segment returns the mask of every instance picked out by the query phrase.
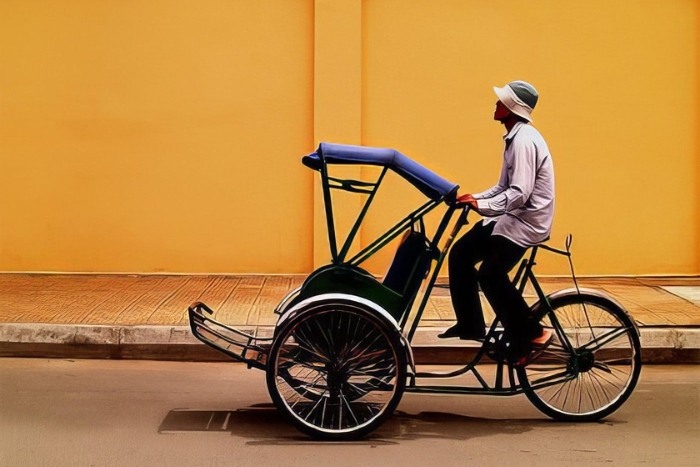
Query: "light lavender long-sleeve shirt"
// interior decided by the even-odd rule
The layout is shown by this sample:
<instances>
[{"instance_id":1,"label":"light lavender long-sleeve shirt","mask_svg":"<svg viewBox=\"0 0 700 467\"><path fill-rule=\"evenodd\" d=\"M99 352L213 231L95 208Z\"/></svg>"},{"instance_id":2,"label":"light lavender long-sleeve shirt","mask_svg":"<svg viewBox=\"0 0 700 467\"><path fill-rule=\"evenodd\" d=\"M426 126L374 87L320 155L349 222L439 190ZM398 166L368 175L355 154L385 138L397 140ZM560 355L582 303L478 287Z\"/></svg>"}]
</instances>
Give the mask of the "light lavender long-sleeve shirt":
<instances>
[{"instance_id":1,"label":"light lavender long-sleeve shirt","mask_svg":"<svg viewBox=\"0 0 700 467\"><path fill-rule=\"evenodd\" d=\"M524 247L534 246L546 240L551 232L554 210L554 173L552 159L547 146L540 133L531 125L518 122L505 137L504 161L498 184L490 189L474 195L480 212L484 217L484 224L496 222L492 235L501 235Z\"/></svg>"}]
</instances>

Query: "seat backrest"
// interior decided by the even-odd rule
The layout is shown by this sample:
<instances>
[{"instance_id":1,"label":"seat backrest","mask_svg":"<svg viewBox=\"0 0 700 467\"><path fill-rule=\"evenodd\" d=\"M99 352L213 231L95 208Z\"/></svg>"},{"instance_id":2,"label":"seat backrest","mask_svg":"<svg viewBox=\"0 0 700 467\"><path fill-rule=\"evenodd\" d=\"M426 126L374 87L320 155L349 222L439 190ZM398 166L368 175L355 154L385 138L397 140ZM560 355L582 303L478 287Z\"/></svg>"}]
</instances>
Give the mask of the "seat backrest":
<instances>
[{"instance_id":1,"label":"seat backrest","mask_svg":"<svg viewBox=\"0 0 700 467\"><path fill-rule=\"evenodd\" d=\"M383 281L383 285L406 298L412 297L417 290L421 282L430 268L431 256L429 243L424 233L413 230L408 230L403 236L393 260Z\"/></svg>"}]
</instances>

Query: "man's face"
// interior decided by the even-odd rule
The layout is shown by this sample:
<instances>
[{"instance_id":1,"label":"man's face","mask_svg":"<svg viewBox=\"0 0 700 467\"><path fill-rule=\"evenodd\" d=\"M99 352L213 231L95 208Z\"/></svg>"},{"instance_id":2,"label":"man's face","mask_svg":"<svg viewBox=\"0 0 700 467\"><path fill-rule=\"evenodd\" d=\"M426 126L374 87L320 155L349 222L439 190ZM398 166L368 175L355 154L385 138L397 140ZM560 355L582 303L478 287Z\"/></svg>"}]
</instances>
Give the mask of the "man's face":
<instances>
[{"instance_id":1,"label":"man's face","mask_svg":"<svg viewBox=\"0 0 700 467\"><path fill-rule=\"evenodd\" d=\"M500 101L497 101L495 109L493 118L495 119L493 120L501 121L505 119L511 113L505 105L499 100Z\"/></svg>"}]
</instances>

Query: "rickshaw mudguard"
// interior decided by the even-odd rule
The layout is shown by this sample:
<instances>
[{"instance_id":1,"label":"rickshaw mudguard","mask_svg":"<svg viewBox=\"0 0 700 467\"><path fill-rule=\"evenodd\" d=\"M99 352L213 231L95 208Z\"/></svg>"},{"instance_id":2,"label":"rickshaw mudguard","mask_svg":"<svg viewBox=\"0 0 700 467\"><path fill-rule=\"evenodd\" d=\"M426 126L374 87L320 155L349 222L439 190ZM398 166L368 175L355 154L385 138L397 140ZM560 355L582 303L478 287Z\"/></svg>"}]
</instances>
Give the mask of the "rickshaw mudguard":
<instances>
[{"instance_id":1,"label":"rickshaw mudguard","mask_svg":"<svg viewBox=\"0 0 700 467\"><path fill-rule=\"evenodd\" d=\"M589 295L608 300L625 312L630 319L638 336L641 334L635 319L633 318L622 304L612 296L596 289L581 287L577 288L573 287L571 288L563 289L546 296L548 302L555 300L563 296L570 295ZM549 304L544 305L540 299L531 306L534 314L537 314L542 306L549 306Z\"/></svg>"},{"instance_id":2,"label":"rickshaw mudguard","mask_svg":"<svg viewBox=\"0 0 700 467\"><path fill-rule=\"evenodd\" d=\"M395 322L399 322L406 307L406 298L382 284L368 272L358 267L345 264L346 265L329 265L318 269L308 277L302 286L299 293L287 307L287 308L308 298L324 294L335 293L345 294L365 299L375 303L389 314Z\"/></svg>"},{"instance_id":3,"label":"rickshaw mudguard","mask_svg":"<svg viewBox=\"0 0 700 467\"><path fill-rule=\"evenodd\" d=\"M299 286L287 293L287 294L280 302L273 311L274 314L281 315L285 313L288 308L296 302L299 295L301 291L302 286Z\"/></svg>"},{"instance_id":4,"label":"rickshaw mudguard","mask_svg":"<svg viewBox=\"0 0 700 467\"><path fill-rule=\"evenodd\" d=\"M311 306L327 302L342 301L357 304L385 320L390 326L398 332L400 332L400 328L398 323L391 314L376 303L359 296L343 293L326 293L312 296L298 302L288 309L279 319L275 328L279 328L284 324L306 310Z\"/></svg>"}]
</instances>

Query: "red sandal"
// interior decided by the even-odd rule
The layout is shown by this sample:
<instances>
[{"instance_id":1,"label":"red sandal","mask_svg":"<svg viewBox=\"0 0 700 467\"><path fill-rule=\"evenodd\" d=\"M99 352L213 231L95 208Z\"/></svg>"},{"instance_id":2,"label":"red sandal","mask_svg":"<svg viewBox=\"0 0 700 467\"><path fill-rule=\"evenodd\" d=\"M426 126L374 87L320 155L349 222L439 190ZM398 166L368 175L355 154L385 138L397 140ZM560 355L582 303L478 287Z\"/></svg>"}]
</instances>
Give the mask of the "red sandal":
<instances>
[{"instance_id":1,"label":"red sandal","mask_svg":"<svg viewBox=\"0 0 700 467\"><path fill-rule=\"evenodd\" d=\"M542 335L534 339L529 342L529 348L527 354L516 359L516 361L512 364L515 366L523 367L529 364L542 354L553 341L554 335L551 331L543 330Z\"/></svg>"}]
</instances>

